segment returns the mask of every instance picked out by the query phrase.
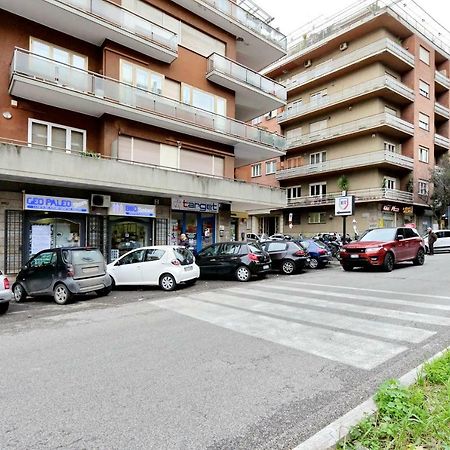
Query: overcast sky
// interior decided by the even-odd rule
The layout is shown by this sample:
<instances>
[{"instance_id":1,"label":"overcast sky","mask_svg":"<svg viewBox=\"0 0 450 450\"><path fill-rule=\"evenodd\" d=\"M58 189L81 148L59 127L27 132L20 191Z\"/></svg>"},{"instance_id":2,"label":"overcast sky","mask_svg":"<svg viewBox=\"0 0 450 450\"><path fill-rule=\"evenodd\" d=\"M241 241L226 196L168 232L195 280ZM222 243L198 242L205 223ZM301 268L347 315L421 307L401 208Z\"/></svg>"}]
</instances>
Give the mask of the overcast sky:
<instances>
[{"instance_id":1,"label":"overcast sky","mask_svg":"<svg viewBox=\"0 0 450 450\"><path fill-rule=\"evenodd\" d=\"M284 34L288 34L305 24L321 16L326 17L345 8L347 6L355 3L355 0L254 0L260 7L270 14L275 17L272 25L279 28ZM417 3L444 26L450 30L450 0L416 0Z\"/></svg>"}]
</instances>

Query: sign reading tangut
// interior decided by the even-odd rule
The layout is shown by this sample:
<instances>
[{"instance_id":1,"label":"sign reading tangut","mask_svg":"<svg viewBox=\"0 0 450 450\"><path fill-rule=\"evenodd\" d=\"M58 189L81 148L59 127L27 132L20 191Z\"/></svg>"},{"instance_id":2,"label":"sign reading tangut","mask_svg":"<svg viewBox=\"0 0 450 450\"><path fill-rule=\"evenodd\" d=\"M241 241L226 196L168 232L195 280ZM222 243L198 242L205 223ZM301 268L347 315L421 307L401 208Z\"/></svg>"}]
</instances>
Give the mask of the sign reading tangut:
<instances>
[{"instance_id":1,"label":"sign reading tangut","mask_svg":"<svg viewBox=\"0 0 450 450\"><path fill-rule=\"evenodd\" d=\"M87 199L83 199L59 197L25 194L24 197L24 209L29 210L53 212L59 212L74 213L89 214L89 202Z\"/></svg>"},{"instance_id":2,"label":"sign reading tangut","mask_svg":"<svg viewBox=\"0 0 450 450\"><path fill-rule=\"evenodd\" d=\"M155 205L135 204L116 202L111 202L111 205L109 209L109 215L121 216L136 217L148 217L152 218L156 216Z\"/></svg>"},{"instance_id":3,"label":"sign reading tangut","mask_svg":"<svg viewBox=\"0 0 450 450\"><path fill-rule=\"evenodd\" d=\"M173 197L172 200L172 210L178 210L194 212L202 212L213 213L217 214L219 211L219 203L215 202L207 201L199 199L191 199L187 198Z\"/></svg>"}]
</instances>

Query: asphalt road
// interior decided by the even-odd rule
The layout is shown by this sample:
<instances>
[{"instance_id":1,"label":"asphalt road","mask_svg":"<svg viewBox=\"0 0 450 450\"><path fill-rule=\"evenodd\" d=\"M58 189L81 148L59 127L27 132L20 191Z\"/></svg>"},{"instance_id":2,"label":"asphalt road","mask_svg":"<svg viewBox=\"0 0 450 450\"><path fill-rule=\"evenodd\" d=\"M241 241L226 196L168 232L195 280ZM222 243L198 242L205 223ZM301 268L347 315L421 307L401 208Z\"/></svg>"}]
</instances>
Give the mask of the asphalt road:
<instances>
[{"instance_id":1,"label":"asphalt road","mask_svg":"<svg viewBox=\"0 0 450 450\"><path fill-rule=\"evenodd\" d=\"M343 272L338 265L289 277L273 275L266 279L243 284L232 281L201 281L195 286L168 293L153 289L115 291L106 298L87 297L69 305L59 306L46 299L11 305L9 314L0 317L0 408L1 414L0 449L290 449L369 397L384 379L401 376L450 343L450 280L448 274L450 254L428 257L423 268L405 264L390 273L363 271Z\"/></svg>"}]
</instances>

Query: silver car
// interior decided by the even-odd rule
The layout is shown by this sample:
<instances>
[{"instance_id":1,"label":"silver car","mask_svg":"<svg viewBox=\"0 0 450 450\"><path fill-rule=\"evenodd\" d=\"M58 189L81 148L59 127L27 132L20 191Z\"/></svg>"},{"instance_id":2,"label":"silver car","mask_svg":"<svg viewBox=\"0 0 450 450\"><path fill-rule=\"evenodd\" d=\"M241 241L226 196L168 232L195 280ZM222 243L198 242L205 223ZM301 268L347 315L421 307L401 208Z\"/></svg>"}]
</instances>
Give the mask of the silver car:
<instances>
[{"instance_id":1,"label":"silver car","mask_svg":"<svg viewBox=\"0 0 450 450\"><path fill-rule=\"evenodd\" d=\"M10 288L10 284L8 278L0 272L0 314L5 314L9 308L9 304L12 298L12 292Z\"/></svg>"}]
</instances>

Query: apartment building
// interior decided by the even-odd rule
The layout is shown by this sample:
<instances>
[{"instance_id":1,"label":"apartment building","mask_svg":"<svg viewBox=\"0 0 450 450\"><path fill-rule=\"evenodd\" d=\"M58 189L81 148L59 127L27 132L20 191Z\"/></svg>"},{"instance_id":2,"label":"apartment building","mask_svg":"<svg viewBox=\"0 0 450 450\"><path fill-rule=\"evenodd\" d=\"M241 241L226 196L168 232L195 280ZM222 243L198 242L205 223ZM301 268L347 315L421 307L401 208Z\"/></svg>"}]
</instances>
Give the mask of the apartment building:
<instances>
[{"instance_id":1,"label":"apartment building","mask_svg":"<svg viewBox=\"0 0 450 450\"><path fill-rule=\"evenodd\" d=\"M136 246L155 244L177 243L181 233L186 233L197 250L214 241L235 239L247 228L245 211L261 208L279 208L285 203L285 193L280 189L235 180L234 167L284 155L285 138L245 123L250 119L286 104L286 89L280 84L257 72L286 54L286 37L268 24L270 17L252 1L208 0L0 0L0 253L0 261L5 272L15 272L29 256L44 248L71 245L87 245L101 248L109 260Z\"/></svg>"},{"instance_id":2,"label":"apartment building","mask_svg":"<svg viewBox=\"0 0 450 450\"><path fill-rule=\"evenodd\" d=\"M280 158L276 174L264 172L265 162L239 168L241 178L257 180L262 175L266 184L280 185L286 188L288 208L275 212L263 211L253 219L254 232L264 232L267 221L274 220L283 225L285 232L309 234L322 231L342 231L342 223L334 214L335 197L341 195L339 179L344 176L348 182L348 191L356 200L355 214L350 220L348 230L360 232L370 227L397 226L413 222L421 232L432 223L430 174L435 165L450 149L449 133L450 41L445 41L447 34L424 11L416 10L412 2L366 1L358 4L320 23L309 24L310 30L300 30L288 46L288 55L266 70L265 74L285 84L288 94L288 105L277 112L277 124L287 140L287 155ZM275 129L271 118L268 126Z\"/></svg>"}]
</instances>

